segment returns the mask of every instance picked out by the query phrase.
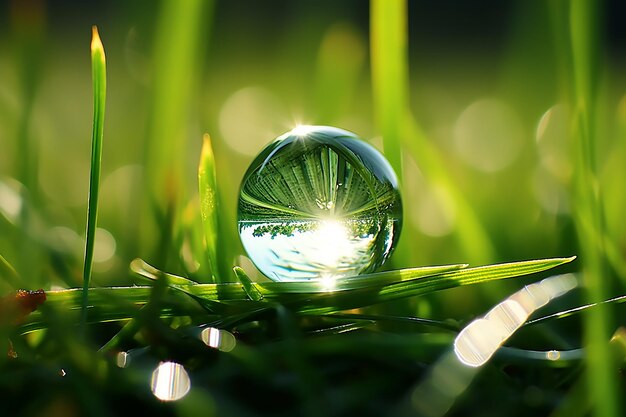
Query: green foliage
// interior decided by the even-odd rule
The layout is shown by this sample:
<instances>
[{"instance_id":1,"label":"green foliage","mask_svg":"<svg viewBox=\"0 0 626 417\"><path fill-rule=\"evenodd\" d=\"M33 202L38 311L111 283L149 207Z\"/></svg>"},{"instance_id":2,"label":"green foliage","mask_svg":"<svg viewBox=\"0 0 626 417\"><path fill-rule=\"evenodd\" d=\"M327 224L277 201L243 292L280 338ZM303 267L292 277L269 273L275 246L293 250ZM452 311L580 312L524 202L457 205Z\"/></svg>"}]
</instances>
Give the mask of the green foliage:
<instances>
[{"instance_id":1,"label":"green foliage","mask_svg":"<svg viewBox=\"0 0 626 417\"><path fill-rule=\"evenodd\" d=\"M557 0L547 2L495 2L490 13L478 13L461 2L452 9L438 3L377 0L369 2L268 2L195 1L98 5L77 3L45 9L45 2L11 2L0 38L0 91L0 351L0 389L3 393L0 415L125 415L138 408L155 416L238 415L416 415L416 389L434 370L446 380L436 387L451 400L449 415L619 415L625 355L626 230L623 226L626 113L623 62L614 55L624 43L610 28L613 3ZM236 215L240 181L255 152L296 123L336 125L354 132L383 149L402 181L403 235L387 270L325 282L272 282L260 274L245 256L237 235ZM554 301L523 324L485 366L471 371L475 379L464 395L457 384L465 372L435 367L451 354L455 337L469 322L524 285L544 277L554 269L580 272L582 288ZM171 404L156 400L150 390L150 374L162 360L182 363L192 379L189 395ZM93 120L85 41L85 16L95 16L107 43L107 146L100 166L104 112L104 51L93 54ZM479 142L497 116L469 112L484 99L508 110L515 117L488 147ZM237 344L229 353L209 347L205 339L210 328L231 332ZM281 224L256 230L256 234L291 234L297 229ZM27 290L45 289L46 299L40 306ZM503 162L500 168L485 171L473 157L479 161ZM468 150L458 145L468 131L476 135ZM515 153L505 146L514 137L520 138ZM523 291L518 301L542 295ZM79 332L82 315L89 332ZM494 149L513 152L508 160ZM366 233L367 222L353 225ZM579 253L579 260L560 257ZM197 140L206 131L212 139Z\"/></svg>"}]
</instances>

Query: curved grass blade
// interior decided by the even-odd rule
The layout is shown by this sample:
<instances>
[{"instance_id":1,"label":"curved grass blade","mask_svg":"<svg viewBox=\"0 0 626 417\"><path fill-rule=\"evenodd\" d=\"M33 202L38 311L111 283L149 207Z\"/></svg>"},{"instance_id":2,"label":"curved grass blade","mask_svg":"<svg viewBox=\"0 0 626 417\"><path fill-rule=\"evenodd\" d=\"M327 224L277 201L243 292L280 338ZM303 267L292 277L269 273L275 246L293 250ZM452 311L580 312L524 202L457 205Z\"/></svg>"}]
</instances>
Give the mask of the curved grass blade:
<instances>
[{"instance_id":1,"label":"curved grass blade","mask_svg":"<svg viewBox=\"0 0 626 417\"><path fill-rule=\"evenodd\" d=\"M448 272L460 270L467 267L467 264L451 265L411 268L359 275L355 276L337 278L332 285L332 292L347 291L371 288L375 287L379 288L383 286L424 277L438 275ZM262 293L274 294L278 293L283 294L292 293L296 294L300 293L329 293L329 288L324 284L314 280L306 282L281 282L283 283L269 282L260 284L256 284Z\"/></svg>"},{"instance_id":2,"label":"curved grass blade","mask_svg":"<svg viewBox=\"0 0 626 417\"><path fill-rule=\"evenodd\" d=\"M405 316L376 315L348 313L343 314L339 313L335 313L322 316L341 320L362 321L367 321L373 323L381 321L386 322L401 322L435 327L449 331L458 332L460 329L459 325L449 321L436 320L417 317Z\"/></svg>"},{"instance_id":3,"label":"curved grass blade","mask_svg":"<svg viewBox=\"0 0 626 417\"><path fill-rule=\"evenodd\" d=\"M305 297L293 295L294 299L288 300L283 296L281 302L296 304L298 311L302 314L327 314L349 309L362 307L442 290L462 286L488 282L521 276L543 271L571 261L576 257L570 258L558 258L500 264L465 269L434 275L430 275L386 285L382 287L365 288L349 291L309 295Z\"/></svg>"},{"instance_id":4,"label":"curved grass blade","mask_svg":"<svg viewBox=\"0 0 626 417\"><path fill-rule=\"evenodd\" d=\"M251 300L256 301L260 301L263 299L263 295L259 291L254 285L252 281L241 267L235 266L233 270L238 279L241 283L245 292Z\"/></svg>"},{"instance_id":5,"label":"curved grass blade","mask_svg":"<svg viewBox=\"0 0 626 417\"><path fill-rule=\"evenodd\" d=\"M626 302L626 295L622 295L597 303L593 303L587 304L566 310L533 319L526 322L525 325L532 325L541 323L553 320L565 318L574 315L592 308L596 307L601 304L617 304Z\"/></svg>"},{"instance_id":6,"label":"curved grass blade","mask_svg":"<svg viewBox=\"0 0 626 417\"><path fill-rule=\"evenodd\" d=\"M167 278L168 284L175 285L198 285L198 283L183 277L161 271L141 259L137 258L131 262L130 267L131 271L142 277L146 278L152 281L156 281L160 276Z\"/></svg>"},{"instance_id":7,"label":"curved grass blade","mask_svg":"<svg viewBox=\"0 0 626 417\"><path fill-rule=\"evenodd\" d=\"M213 316L217 322L228 321L230 315L242 317L252 313L257 314L281 304L298 314L315 315L335 313L349 309L358 308L460 286L487 282L540 272L573 261L573 257L518 262L464 269L458 266L416 268L365 275L363 284L359 284L358 277L344 278L352 284L343 290L330 292L320 288L319 283L251 283L264 298L259 301L251 300L241 283L205 284L196 284L181 277L171 276L179 280L177 284L169 282L167 287L177 291L170 292L173 298L164 301L164 306L160 312L161 316L192 315L202 314L205 321L207 314ZM91 312L88 322L120 321L134 317L137 309L149 301L153 287L149 286L92 288L90 292ZM79 288L47 292L46 310L70 312L80 309L82 292ZM39 310L30 315L19 330L23 333L45 327L47 322ZM196 303L189 303L187 297L180 299L181 292L211 307L200 311ZM155 280L154 271L161 272L150 267L142 270L142 275Z\"/></svg>"},{"instance_id":8,"label":"curved grass blade","mask_svg":"<svg viewBox=\"0 0 626 417\"><path fill-rule=\"evenodd\" d=\"M99 194L103 133L106 97L106 63L104 49L98 33L97 27L93 25L91 48L93 93L94 97L92 141L91 168L88 202L85 255L83 274L83 289L81 322L83 327L86 319L90 279L91 277L97 220L98 198Z\"/></svg>"}]
</instances>

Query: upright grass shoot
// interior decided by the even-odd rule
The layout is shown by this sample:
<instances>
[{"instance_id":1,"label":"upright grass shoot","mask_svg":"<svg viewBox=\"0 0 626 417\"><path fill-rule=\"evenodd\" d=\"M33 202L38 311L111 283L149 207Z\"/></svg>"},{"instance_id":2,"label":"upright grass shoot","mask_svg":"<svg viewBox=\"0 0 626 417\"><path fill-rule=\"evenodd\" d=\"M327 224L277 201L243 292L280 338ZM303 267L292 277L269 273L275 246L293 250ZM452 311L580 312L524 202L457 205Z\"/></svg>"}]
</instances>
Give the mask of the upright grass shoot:
<instances>
[{"instance_id":1,"label":"upright grass shoot","mask_svg":"<svg viewBox=\"0 0 626 417\"><path fill-rule=\"evenodd\" d=\"M20 222L25 230L28 230L33 221L31 207L37 204L39 197L38 178L39 174L40 146L33 134L33 115L36 98L41 82L42 59L44 48L45 10L40 3L32 2L12 2L11 7L12 27L16 41L15 48L16 61L18 65L19 83L22 106L17 129L18 153L17 161L18 165L18 177L24 186L21 198L24 202L24 207L20 212ZM19 248L16 266L21 275L29 280L41 279L35 274L37 264L34 260L39 254L36 246L26 234L21 234L19 240Z\"/></svg>"},{"instance_id":2,"label":"upright grass shoot","mask_svg":"<svg viewBox=\"0 0 626 417\"><path fill-rule=\"evenodd\" d=\"M488 263L495 259L495 251L488 236L474 211L449 177L443 159L426 137L411 113L409 106L409 99L407 27L407 5L405 0L392 1L372 0L370 9L371 41L371 56L374 111L383 136L384 152L398 175L402 174L401 159L402 145L420 167L426 176L430 186L442 190L458 211L458 224L455 233L458 242L463 251L473 262Z\"/></svg>"},{"instance_id":3,"label":"upright grass shoot","mask_svg":"<svg viewBox=\"0 0 626 417\"><path fill-rule=\"evenodd\" d=\"M371 0L370 5L371 53L371 63L374 110L376 120L383 137L383 146L385 155L400 179L402 174L402 162L401 139L403 132L404 120L408 104L407 23L407 0L388 1L384 0Z\"/></svg>"},{"instance_id":4,"label":"upright grass shoot","mask_svg":"<svg viewBox=\"0 0 626 417\"><path fill-rule=\"evenodd\" d=\"M85 326L87 310L89 285L91 277L97 224L98 200L100 185L100 180L103 134L106 98L106 60L103 46L98 33L97 27L93 25L92 32L91 52L92 70L93 98L94 99L93 110L92 144L91 163L87 216L84 265L83 272L83 283L81 324Z\"/></svg>"},{"instance_id":5,"label":"upright grass shoot","mask_svg":"<svg viewBox=\"0 0 626 417\"><path fill-rule=\"evenodd\" d=\"M406 0L387 1L381 0L370 0L370 45L372 88L373 96L374 116L383 140L383 150L398 178L401 190L403 189L402 174L402 156L401 139L403 132L405 115L408 110L408 56L407 43L408 12ZM406 263L410 262L411 255L407 245L400 243L398 247L394 258Z\"/></svg>"},{"instance_id":6,"label":"upright grass shoot","mask_svg":"<svg viewBox=\"0 0 626 417\"><path fill-rule=\"evenodd\" d=\"M203 138L203 144L200 159L198 174L200 209L204 235L206 259L213 282L219 282L223 281L223 277L220 273L220 269L218 265L218 253L217 249L218 233L218 199L215 161L210 136L206 133Z\"/></svg>"},{"instance_id":7,"label":"upright grass shoot","mask_svg":"<svg viewBox=\"0 0 626 417\"><path fill-rule=\"evenodd\" d=\"M585 343L587 347L587 381L595 415L608 417L620 415L616 382L617 369L611 355L608 343L611 335L611 321L610 305L601 302L608 298L607 289L610 283L603 240L605 235L601 191L599 187L596 154L596 143L599 139L596 133L596 107L598 103L597 89L599 80L598 65L599 34L598 29L599 8L597 3L583 0L572 0L569 5L569 37L572 54L571 68L572 80L570 99L573 120L572 137L574 144L574 176L573 199L574 215L581 251L583 280L588 292L588 302L593 303L601 303L586 312L583 317Z\"/></svg>"},{"instance_id":8,"label":"upright grass shoot","mask_svg":"<svg viewBox=\"0 0 626 417\"><path fill-rule=\"evenodd\" d=\"M157 25L153 61L154 74L152 81L152 104L145 148L145 167L143 184L147 190L149 207L155 216L157 229L157 247L155 256L165 265L172 248L175 221L179 214L181 202L189 191L184 188L185 151L189 145L187 138L187 124L193 83L195 79L201 30L206 24L208 6L214 3L200 0L192 0L183 2L162 2ZM145 237L143 244L150 248L147 240L154 241L152 233L143 233Z\"/></svg>"}]
</instances>

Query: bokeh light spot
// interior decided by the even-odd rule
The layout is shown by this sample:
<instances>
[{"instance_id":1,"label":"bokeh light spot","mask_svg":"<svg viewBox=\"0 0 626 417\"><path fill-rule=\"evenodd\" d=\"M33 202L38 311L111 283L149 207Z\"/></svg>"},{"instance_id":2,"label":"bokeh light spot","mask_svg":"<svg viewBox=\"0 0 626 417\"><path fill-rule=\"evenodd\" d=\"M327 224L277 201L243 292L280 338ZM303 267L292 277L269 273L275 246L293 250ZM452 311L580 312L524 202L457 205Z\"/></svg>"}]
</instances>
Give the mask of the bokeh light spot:
<instances>
[{"instance_id":1,"label":"bokeh light spot","mask_svg":"<svg viewBox=\"0 0 626 417\"><path fill-rule=\"evenodd\" d=\"M520 152L523 139L523 128L518 116L512 108L502 101L494 99L482 99L473 103L462 112L455 125L454 132L454 143L458 153L464 161L478 170L486 172L496 172L509 166L516 158Z\"/></svg>"}]
</instances>

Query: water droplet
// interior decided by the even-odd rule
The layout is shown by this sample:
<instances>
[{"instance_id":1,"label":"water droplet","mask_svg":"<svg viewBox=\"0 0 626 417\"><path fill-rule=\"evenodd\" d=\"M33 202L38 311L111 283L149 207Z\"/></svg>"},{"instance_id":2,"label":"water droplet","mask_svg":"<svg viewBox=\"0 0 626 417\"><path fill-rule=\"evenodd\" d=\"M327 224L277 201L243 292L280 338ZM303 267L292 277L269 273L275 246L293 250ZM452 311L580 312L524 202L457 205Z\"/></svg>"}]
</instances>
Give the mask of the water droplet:
<instances>
[{"instance_id":1,"label":"water droplet","mask_svg":"<svg viewBox=\"0 0 626 417\"><path fill-rule=\"evenodd\" d=\"M182 365L172 362L161 362L157 368L153 371L151 381L151 389L155 397L163 401L176 401L182 398L189 392L191 385L189 376L185 369Z\"/></svg>"},{"instance_id":2,"label":"water droplet","mask_svg":"<svg viewBox=\"0 0 626 417\"><path fill-rule=\"evenodd\" d=\"M252 163L244 177L241 188L239 202L238 224L241 240L251 260L266 276L277 281L325 280L371 272L383 264L390 255L399 236L402 218L402 207L396 177L390 165L379 152L350 132L336 128L321 126L300 126L281 136L265 148Z\"/></svg>"}]
</instances>

